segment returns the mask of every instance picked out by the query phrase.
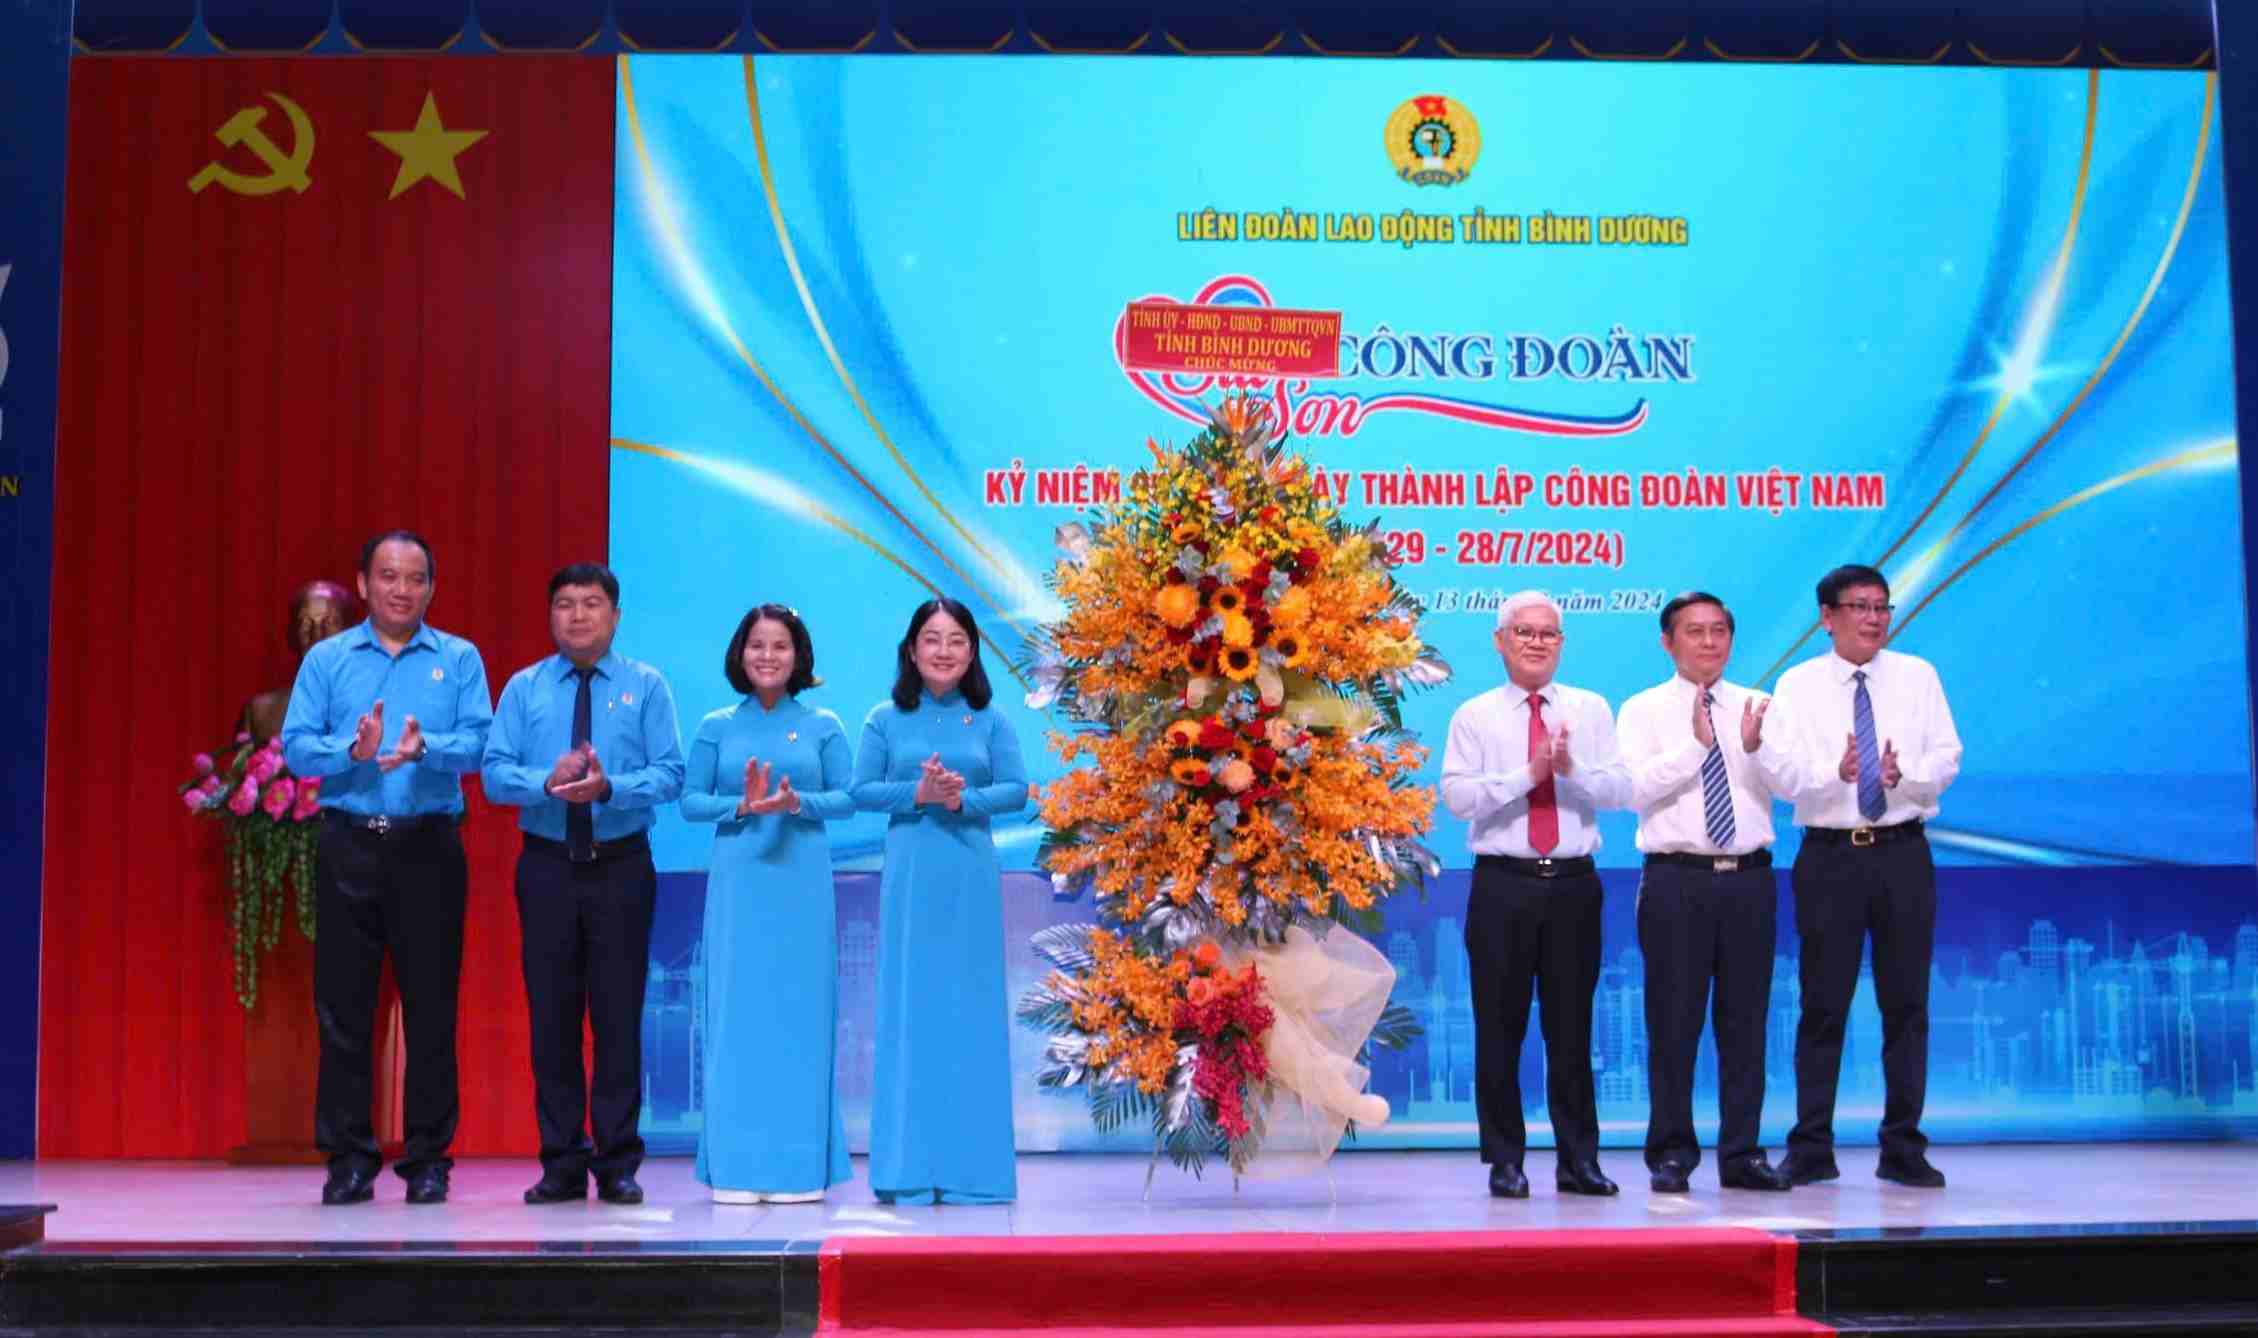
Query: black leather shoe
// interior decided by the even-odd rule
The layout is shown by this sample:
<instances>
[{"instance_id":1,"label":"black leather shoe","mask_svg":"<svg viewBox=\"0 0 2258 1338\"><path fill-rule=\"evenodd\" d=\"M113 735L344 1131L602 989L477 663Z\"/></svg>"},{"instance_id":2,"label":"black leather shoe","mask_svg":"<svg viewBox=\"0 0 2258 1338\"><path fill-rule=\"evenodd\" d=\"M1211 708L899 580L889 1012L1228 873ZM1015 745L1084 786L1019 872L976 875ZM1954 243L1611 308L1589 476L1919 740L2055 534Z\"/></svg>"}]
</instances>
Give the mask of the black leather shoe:
<instances>
[{"instance_id":1,"label":"black leather shoe","mask_svg":"<svg viewBox=\"0 0 2258 1338\"><path fill-rule=\"evenodd\" d=\"M370 1201L373 1197L373 1187L376 1175L375 1168L346 1167L331 1171L322 1190L321 1200L324 1205L339 1206Z\"/></svg>"},{"instance_id":2,"label":"black leather shoe","mask_svg":"<svg viewBox=\"0 0 2258 1338\"><path fill-rule=\"evenodd\" d=\"M1945 1187L1947 1178L1923 1157L1917 1154L1910 1158L1885 1158L1876 1167L1877 1178L1915 1188L1940 1189Z\"/></svg>"},{"instance_id":3,"label":"black leather shoe","mask_svg":"<svg viewBox=\"0 0 2258 1338\"><path fill-rule=\"evenodd\" d=\"M1652 1192L1663 1194L1682 1194L1690 1192L1689 1168L1681 1163L1666 1161L1652 1171L1650 1182Z\"/></svg>"},{"instance_id":4,"label":"black leather shoe","mask_svg":"<svg viewBox=\"0 0 2258 1338\"><path fill-rule=\"evenodd\" d=\"M432 1205L446 1202L449 1190L449 1169L442 1167L430 1167L417 1172L408 1179L405 1200L412 1205Z\"/></svg>"},{"instance_id":5,"label":"black leather shoe","mask_svg":"<svg viewBox=\"0 0 2258 1338\"><path fill-rule=\"evenodd\" d=\"M631 1205L644 1203L644 1192L631 1173L598 1178L597 1194L601 1201L612 1204Z\"/></svg>"},{"instance_id":6,"label":"black leather shoe","mask_svg":"<svg viewBox=\"0 0 2258 1338\"><path fill-rule=\"evenodd\" d=\"M526 1204L536 1206L583 1200L588 1196L587 1179L585 1174L570 1176L545 1172L541 1180L524 1192L523 1199Z\"/></svg>"},{"instance_id":7,"label":"black leather shoe","mask_svg":"<svg viewBox=\"0 0 2258 1338\"><path fill-rule=\"evenodd\" d=\"M1492 1166L1489 1175L1489 1192L1493 1197L1515 1199L1526 1199L1530 1193L1529 1183L1521 1167L1510 1163L1499 1163Z\"/></svg>"},{"instance_id":8,"label":"black leather shoe","mask_svg":"<svg viewBox=\"0 0 2258 1338\"><path fill-rule=\"evenodd\" d=\"M1555 1185L1559 1192L1596 1196L1611 1196L1619 1193L1619 1187L1602 1173L1595 1159L1587 1159L1571 1164L1564 1164L1559 1167Z\"/></svg>"},{"instance_id":9,"label":"black leather shoe","mask_svg":"<svg viewBox=\"0 0 2258 1338\"><path fill-rule=\"evenodd\" d=\"M1832 1157L1823 1159L1800 1153L1790 1152L1778 1169L1791 1185L1804 1185L1837 1179L1840 1173Z\"/></svg>"},{"instance_id":10,"label":"black leather shoe","mask_svg":"<svg viewBox=\"0 0 2258 1338\"><path fill-rule=\"evenodd\" d=\"M1772 1166L1761 1157L1754 1157L1720 1170L1720 1183L1723 1188L1760 1191L1783 1192L1792 1189L1793 1182L1783 1170Z\"/></svg>"}]
</instances>

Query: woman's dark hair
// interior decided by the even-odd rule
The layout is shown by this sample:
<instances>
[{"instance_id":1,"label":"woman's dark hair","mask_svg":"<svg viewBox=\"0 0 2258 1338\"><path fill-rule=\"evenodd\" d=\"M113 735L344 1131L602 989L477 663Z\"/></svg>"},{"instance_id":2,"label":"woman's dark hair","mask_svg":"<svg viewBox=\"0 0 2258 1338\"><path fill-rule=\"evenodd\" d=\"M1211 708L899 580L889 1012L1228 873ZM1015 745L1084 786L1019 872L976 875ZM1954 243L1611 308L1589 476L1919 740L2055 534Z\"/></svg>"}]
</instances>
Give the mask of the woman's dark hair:
<instances>
[{"instance_id":1,"label":"woman's dark hair","mask_svg":"<svg viewBox=\"0 0 2258 1338\"><path fill-rule=\"evenodd\" d=\"M966 700L975 709L985 709L991 701L992 691L980 654L980 634L972 613L961 603L944 595L919 605L912 615L907 630L897 649L897 677L891 695L897 707L905 713L917 709L923 690L923 678L914 661L914 646L924 625L937 613L945 613L963 629L970 641L971 660L959 686Z\"/></svg>"},{"instance_id":2,"label":"woman's dark hair","mask_svg":"<svg viewBox=\"0 0 2258 1338\"><path fill-rule=\"evenodd\" d=\"M725 676L732 687L741 694L751 695L756 689L741 665L745 646L754 625L764 619L776 622L785 627L793 644L795 658L793 671L785 686L786 694L795 696L801 691L821 684L813 671L815 660L810 635L796 611L782 604L767 603L756 606L746 613L736 628L725 653Z\"/></svg>"}]
</instances>

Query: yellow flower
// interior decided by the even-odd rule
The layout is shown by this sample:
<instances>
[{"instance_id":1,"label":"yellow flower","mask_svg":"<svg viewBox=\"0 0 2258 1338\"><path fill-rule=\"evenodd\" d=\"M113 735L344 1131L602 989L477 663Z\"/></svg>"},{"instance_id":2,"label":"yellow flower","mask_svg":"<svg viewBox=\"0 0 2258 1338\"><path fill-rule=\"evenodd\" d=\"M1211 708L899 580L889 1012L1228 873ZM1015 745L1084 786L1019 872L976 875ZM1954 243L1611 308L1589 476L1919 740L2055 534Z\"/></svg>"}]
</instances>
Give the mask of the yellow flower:
<instances>
[{"instance_id":1,"label":"yellow flower","mask_svg":"<svg viewBox=\"0 0 2258 1338\"><path fill-rule=\"evenodd\" d=\"M1225 611L1222 616L1222 637L1227 647L1242 648L1250 647L1253 642L1253 627L1251 621L1242 613L1235 611Z\"/></svg>"},{"instance_id":2,"label":"yellow flower","mask_svg":"<svg viewBox=\"0 0 2258 1338\"><path fill-rule=\"evenodd\" d=\"M1199 728L1196 722L1189 720L1178 720L1167 727L1165 735L1171 746L1179 748L1189 748L1195 745L1199 736Z\"/></svg>"},{"instance_id":3,"label":"yellow flower","mask_svg":"<svg viewBox=\"0 0 2258 1338\"><path fill-rule=\"evenodd\" d=\"M1198 615L1200 602L1197 589L1184 583L1169 583L1161 588L1154 600L1155 611L1163 621L1174 627L1188 626Z\"/></svg>"},{"instance_id":4,"label":"yellow flower","mask_svg":"<svg viewBox=\"0 0 2258 1338\"><path fill-rule=\"evenodd\" d=\"M1235 681L1247 681L1253 677L1259 666L1258 656L1250 647L1230 647L1224 650L1220 658L1220 666L1225 674Z\"/></svg>"},{"instance_id":5,"label":"yellow flower","mask_svg":"<svg viewBox=\"0 0 2258 1338\"><path fill-rule=\"evenodd\" d=\"M1308 647L1299 634L1291 631L1281 630L1272 635L1271 645L1281 658L1284 667L1295 668L1305 663L1308 657Z\"/></svg>"},{"instance_id":6,"label":"yellow flower","mask_svg":"<svg viewBox=\"0 0 2258 1338\"><path fill-rule=\"evenodd\" d=\"M1242 592L1235 586L1226 585L1219 588L1209 599L1209 606L1216 613L1228 615L1240 612L1244 607L1245 600Z\"/></svg>"},{"instance_id":7,"label":"yellow flower","mask_svg":"<svg viewBox=\"0 0 2258 1338\"><path fill-rule=\"evenodd\" d=\"M1187 521L1179 524L1175 527L1170 536L1172 540L1179 544L1187 544L1200 537L1202 531L1200 526L1196 523Z\"/></svg>"},{"instance_id":8,"label":"yellow flower","mask_svg":"<svg viewBox=\"0 0 2258 1338\"><path fill-rule=\"evenodd\" d=\"M1177 759L1170 768L1172 778L1180 784L1196 788L1205 786L1212 778L1209 767L1203 762L1194 758Z\"/></svg>"},{"instance_id":9,"label":"yellow flower","mask_svg":"<svg viewBox=\"0 0 2258 1338\"><path fill-rule=\"evenodd\" d=\"M1273 621L1282 626L1298 626L1306 620L1311 610L1311 600L1305 587L1294 586L1271 605L1270 611Z\"/></svg>"},{"instance_id":10,"label":"yellow flower","mask_svg":"<svg viewBox=\"0 0 2258 1338\"><path fill-rule=\"evenodd\" d=\"M1233 580L1243 579L1256 566L1256 560L1235 543L1221 554L1217 561L1229 569Z\"/></svg>"},{"instance_id":11,"label":"yellow flower","mask_svg":"<svg viewBox=\"0 0 2258 1338\"><path fill-rule=\"evenodd\" d=\"M1281 759L1274 766L1269 775L1269 780L1271 784L1282 790L1297 788L1301 780L1300 773L1290 764Z\"/></svg>"}]
</instances>

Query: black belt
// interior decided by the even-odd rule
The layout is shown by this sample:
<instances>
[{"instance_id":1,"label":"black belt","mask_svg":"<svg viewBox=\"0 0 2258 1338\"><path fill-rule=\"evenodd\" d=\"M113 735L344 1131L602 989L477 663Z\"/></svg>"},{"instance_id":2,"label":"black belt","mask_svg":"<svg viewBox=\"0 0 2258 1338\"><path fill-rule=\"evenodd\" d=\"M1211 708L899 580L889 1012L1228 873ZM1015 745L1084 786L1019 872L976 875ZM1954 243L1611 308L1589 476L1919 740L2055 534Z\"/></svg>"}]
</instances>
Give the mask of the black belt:
<instances>
[{"instance_id":1,"label":"black belt","mask_svg":"<svg viewBox=\"0 0 2258 1338\"><path fill-rule=\"evenodd\" d=\"M1768 868L1772 865L1771 850L1761 848L1748 853L1739 855L1712 855L1684 852L1653 852L1645 855L1644 862L1647 866L1664 865L1691 868L1719 874L1748 870Z\"/></svg>"},{"instance_id":2,"label":"black belt","mask_svg":"<svg viewBox=\"0 0 2258 1338\"><path fill-rule=\"evenodd\" d=\"M1528 859L1499 855L1483 854L1476 857L1476 867L1498 868L1520 876L1544 879L1594 874L1596 865L1590 856Z\"/></svg>"},{"instance_id":3,"label":"black belt","mask_svg":"<svg viewBox=\"0 0 2258 1338\"><path fill-rule=\"evenodd\" d=\"M325 819L332 827L382 837L396 837L460 826L461 818L453 814L436 814L401 816L356 814L335 808L323 809Z\"/></svg>"},{"instance_id":4,"label":"black belt","mask_svg":"<svg viewBox=\"0 0 2258 1338\"><path fill-rule=\"evenodd\" d=\"M580 862L594 862L648 853L651 846L646 832L638 832L625 837L592 843L592 853L589 860ZM569 860L571 856L569 844L529 833L522 833L526 848Z\"/></svg>"},{"instance_id":5,"label":"black belt","mask_svg":"<svg viewBox=\"0 0 2258 1338\"><path fill-rule=\"evenodd\" d=\"M1923 837L1925 824L1920 818L1886 826L1862 826L1853 828L1805 827L1805 841L1831 845L1847 844L1856 847L1868 847L1876 844Z\"/></svg>"}]
</instances>

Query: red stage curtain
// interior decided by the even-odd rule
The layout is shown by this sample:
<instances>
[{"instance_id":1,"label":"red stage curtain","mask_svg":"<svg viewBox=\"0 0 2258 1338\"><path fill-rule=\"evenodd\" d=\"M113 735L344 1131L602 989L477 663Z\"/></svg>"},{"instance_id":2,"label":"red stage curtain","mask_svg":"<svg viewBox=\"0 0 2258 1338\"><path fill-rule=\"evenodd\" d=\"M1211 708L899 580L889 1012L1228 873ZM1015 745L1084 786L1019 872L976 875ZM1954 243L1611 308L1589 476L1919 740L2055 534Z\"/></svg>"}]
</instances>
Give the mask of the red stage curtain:
<instances>
[{"instance_id":1,"label":"red stage curtain","mask_svg":"<svg viewBox=\"0 0 2258 1338\"><path fill-rule=\"evenodd\" d=\"M232 991L215 829L186 815L171 794L193 752L221 741L245 696L288 681L284 604L296 583L319 576L351 583L362 539L392 525L421 531L437 554L432 622L480 646L494 687L547 650L545 579L560 563L606 553L614 64L603 59L79 59L71 84L44 912L39 1153L59 1157L215 1157L244 1136L242 1017ZM515 812L488 807L471 784L471 895L460 1019L464 1154L530 1153L534 1147L512 872ZM373 132L411 132L485 132L466 146L430 134L420 181ZM214 133L245 108L264 108L255 136L225 147ZM191 179L213 162L237 175L190 190ZM306 156L287 107L301 110L315 139Z\"/></svg>"}]
</instances>

